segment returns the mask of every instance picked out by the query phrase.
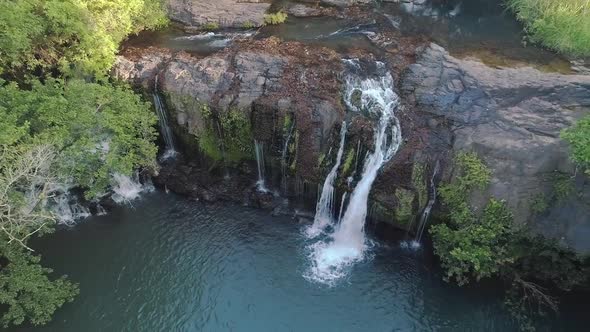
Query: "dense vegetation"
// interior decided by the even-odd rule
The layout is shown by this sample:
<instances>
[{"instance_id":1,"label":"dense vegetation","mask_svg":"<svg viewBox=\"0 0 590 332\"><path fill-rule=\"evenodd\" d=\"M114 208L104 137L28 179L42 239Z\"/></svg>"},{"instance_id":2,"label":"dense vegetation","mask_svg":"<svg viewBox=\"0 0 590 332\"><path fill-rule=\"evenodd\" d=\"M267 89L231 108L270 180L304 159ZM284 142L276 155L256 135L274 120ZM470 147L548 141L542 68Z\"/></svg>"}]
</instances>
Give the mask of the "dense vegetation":
<instances>
[{"instance_id":1,"label":"dense vegetation","mask_svg":"<svg viewBox=\"0 0 590 332\"><path fill-rule=\"evenodd\" d=\"M531 317L547 310L557 311L558 305L556 297L551 295L549 288L568 291L588 283L590 265L588 261L546 239L539 237L532 237L513 223L513 216L505 203L492 198L482 211L476 211L470 204L470 194L475 190L485 189L490 180L491 173L475 153L461 153L455 157L455 176L451 183L443 184L440 189L440 197L448 212L448 222L431 226L430 230L435 250L446 272L446 280L453 280L462 285L474 280L492 277L499 277L509 285L506 296L506 305L522 330L532 331L535 327Z\"/></svg>"},{"instance_id":2,"label":"dense vegetation","mask_svg":"<svg viewBox=\"0 0 590 332\"><path fill-rule=\"evenodd\" d=\"M579 165L586 170L586 174L590 175L590 116L587 116L579 121L572 127L565 130L562 134L562 138L569 142L572 152L572 159Z\"/></svg>"},{"instance_id":3,"label":"dense vegetation","mask_svg":"<svg viewBox=\"0 0 590 332\"><path fill-rule=\"evenodd\" d=\"M58 220L54 207L58 196L76 187L90 201L105 196L116 174L130 175L138 169L156 170L155 154L156 118L148 104L127 87L108 82L107 73L114 62L119 43L132 33L161 26L167 22L160 0L0 0L0 82L0 309L4 326L28 323L36 325L47 323L58 308L75 297L78 291L77 285L41 266L40 259L27 244L30 238L52 232Z\"/></svg>"},{"instance_id":4,"label":"dense vegetation","mask_svg":"<svg viewBox=\"0 0 590 332\"><path fill-rule=\"evenodd\" d=\"M566 54L571 54L575 56L590 56L590 2L585 0L507 0L508 7L516 14L518 19L522 21L532 41L541 43L546 46L553 49Z\"/></svg>"},{"instance_id":5,"label":"dense vegetation","mask_svg":"<svg viewBox=\"0 0 590 332\"><path fill-rule=\"evenodd\" d=\"M501 266L510 261L507 247L511 234L512 215L503 202L491 200L480 215L476 214L469 205L469 193L476 188L483 189L488 185L490 178L490 172L474 153L462 153L457 156L456 162L459 173L454 183L443 185L440 189L440 195L443 201L449 209L449 223L434 225L430 231L432 235L436 254L440 257L442 266L447 272L447 279L454 279L460 284L466 284L472 276L478 280L496 274Z\"/></svg>"},{"instance_id":6,"label":"dense vegetation","mask_svg":"<svg viewBox=\"0 0 590 332\"><path fill-rule=\"evenodd\" d=\"M63 73L80 73L102 75L112 66L120 42L128 35L146 29L156 28L166 23L164 9L158 0L0 0L0 70L15 75L35 70L45 72L58 69Z\"/></svg>"}]
</instances>

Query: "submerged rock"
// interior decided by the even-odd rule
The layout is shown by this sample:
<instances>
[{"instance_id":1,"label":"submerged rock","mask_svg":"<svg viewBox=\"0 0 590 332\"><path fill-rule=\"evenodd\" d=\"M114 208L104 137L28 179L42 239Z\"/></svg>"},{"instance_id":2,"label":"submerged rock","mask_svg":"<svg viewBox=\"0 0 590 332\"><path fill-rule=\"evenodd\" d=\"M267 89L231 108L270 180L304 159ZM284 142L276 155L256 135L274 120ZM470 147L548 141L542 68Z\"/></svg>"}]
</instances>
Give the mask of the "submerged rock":
<instances>
[{"instance_id":1,"label":"submerged rock","mask_svg":"<svg viewBox=\"0 0 590 332\"><path fill-rule=\"evenodd\" d=\"M490 186L485 192L472 195L472 203L480 210L492 196L506 201L514 213L516 222L529 225L534 231L559 240L580 252L590 252L587 236L590 232L590 180L577 172L569 158L567 145L560 137L560 131L570 126L577 120L590 113L590 76L544 73L532 68L493 69L477 61L461 60L452 57L442 48L434 44L427 48L415 64L410 66L402 85L403 92L422 110L451 120L454 137L453 151L476 151L493 172ZM572 188L566 197L556 197L556 186L558 181L565 181ZM545 200L546 209L538 208L540 198Z\"/></svg>"}]
</instances>

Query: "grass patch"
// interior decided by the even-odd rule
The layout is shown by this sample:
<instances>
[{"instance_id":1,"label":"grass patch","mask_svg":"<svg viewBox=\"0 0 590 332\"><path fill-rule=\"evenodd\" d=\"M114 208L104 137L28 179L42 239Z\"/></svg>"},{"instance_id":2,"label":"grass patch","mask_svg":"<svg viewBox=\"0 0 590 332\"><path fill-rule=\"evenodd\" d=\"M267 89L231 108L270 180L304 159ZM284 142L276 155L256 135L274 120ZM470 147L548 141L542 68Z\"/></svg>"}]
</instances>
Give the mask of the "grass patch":
<instances>
[{"instance_id":1,"label":"grass patch","mask_svg":"<svg viewBox=\"0 0 590 332\"><path fill-rule=\"evenodd\" d=\"M264 15L264 20L265 24L270 25L275 25L280 24L285 22L288 16L287 14L281 11L279 11L279 12L267 14Z\"/></svg>"},{"instance_id":2,"label":"grass patch","mask_svg":"<svg viewBox=\"0 0 590 332\"><path fill-rule=\"evenodd\" d=\"M209 22L207 23L202 25L201 28L202 30L209 31L215 31L220 29L219 23L215 22Z\"/></svg>"},{"instance_id":3,"label":"grass patch","mask_svg":"<svg viewBox=\"0 0 590 332\"><path fill-rule=\"evenodd\" d=\"M576 56L590 56L590 1L586 0L506 0L508 8L514 12L519 20L524 23L526 31L533 42L537 42L557 51Z\"/></svg>"}]
</instances>

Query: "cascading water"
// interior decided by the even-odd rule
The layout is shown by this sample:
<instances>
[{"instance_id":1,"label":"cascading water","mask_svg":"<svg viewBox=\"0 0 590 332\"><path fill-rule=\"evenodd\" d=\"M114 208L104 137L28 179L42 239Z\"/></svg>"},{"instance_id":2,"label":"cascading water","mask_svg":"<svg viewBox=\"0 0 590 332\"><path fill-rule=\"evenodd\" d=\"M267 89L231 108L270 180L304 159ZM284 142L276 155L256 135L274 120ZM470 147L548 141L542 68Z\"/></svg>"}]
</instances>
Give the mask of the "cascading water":
<instances>
[{"instance_id":1,"label":"cascading water","mask_svg":"<svg viewBox=\"0 0 590 332\"><path fill-rule=\"evenodd\" d=\"M161 97L158 92L158 76L156 74L155 79L153 97L154 103L158 117L159 121L159 125L161 134L165 144L166 149L162 157L164 159L166 159L174 156L176 153L172 131L169 125L168 120L167 111Z\"/></svg>"},{"instance_id":2,"label":"cascading water","mask_svg":"<svg viewBox=\"0 0 590 332\"><path fill-rule=\"evenodd\" d=\"M71 186L65 185L57 185L51 190L52 194L52 201L50 202L51 210L56 217L59 224L70 226L75 225L78 220L89 217L91 214L87 207L79 203L77 197L71 193Z\"/></svg>"},{"instance_id":3,"label":"cascading water","mask_svg":"<svg viewBox=\"0 0 590 332\"><path fill-rule=\"evenodd\" d=\"M378 77L362 79L357 76L349 76L347 80L346 103L353 112L362 110L379 118L375 129L374 140L375 151L368 155L365 162L361 178L350 197L348 206L339 225L335 229L334 234L309 246L312 265L310 271L304 276L312 280L329 284L345 275L345 268L354 262L362 260L367 246L364 231L364 226L367 213L367 204L370 190L380 168L395 155L402 141L400 124L394 113L399 103L399 98L393 90L394 83L391 74L385 70L384 66L378 63L376 68L382 72ZM353 100L354 95L357 100Z\"/></svg>"},{"instance_id":4,"label":"cascading water","mask_svg":"<svg viewBox=\"0 0 590 332\"><path fill-rule=\"evenodd\" d=\"M440 166L440 162L437 160L432 176L430 180L430 195L429 200L426 206L423 211L418 228L418 232L417 233L414 241L418 244L420 243L422 238L425 227L428 222L432 209L436 201L437 193L435 179L439 171Z\"/></svg>"},{"instance_id":5,"label":"cascading water","mask_svg":"<svg viewBox=\"0 0 590 332\"><path fill-rule=\"evenodd\" d=\"M327 176L324 182L320 198L316 206L316 212L313 225L306 229L306 234L309 238L313 238L320 234L327 226L332 224L333 203L334 189L334 182L337 175L337 171L340 166L343 154L347 127L346 126L346 122L343 121L340 134L340 143L335 164Z\"/></svg>"},{"instance_id":6,"label":"cascading water","mask_svg":"<svg viewBox=\"0 0 590 332\"><path fill-rule=\"evenodd\" d=\"M114 184L112 188L113 192L112 199L117 203L129 203L139 197L142 192L154 190L151 185L144 185L139 182L137 174L134 178L121 174L117 173L113 175L113 180Z\"/></svg>"},{"instance_id":7,"label":"cascading water","mask_svg":"<svg viewBox=\"0 0 590 332\"><path fill-rule=\"evenodd\" d=\"M265 185L265 175L264 152L264 146L263 142L261 142L254 140L256 160L257 161L258 175L257 187L259 191L266 192L268 191Z\"/></svg>"}]
</instances>

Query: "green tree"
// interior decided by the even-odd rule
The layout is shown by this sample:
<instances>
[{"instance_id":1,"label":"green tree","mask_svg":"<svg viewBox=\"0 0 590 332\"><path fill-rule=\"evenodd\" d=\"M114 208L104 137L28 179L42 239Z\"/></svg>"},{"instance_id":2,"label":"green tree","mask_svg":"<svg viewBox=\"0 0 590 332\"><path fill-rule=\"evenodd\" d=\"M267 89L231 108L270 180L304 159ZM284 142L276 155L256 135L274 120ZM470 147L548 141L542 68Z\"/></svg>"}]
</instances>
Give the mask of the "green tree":
<instances>
[{"instance_id":1,"label":"green tree","mask_svg":"<svg viewBox=\"0 0 590 332\"><path fill-rule=\"evenodd\" d=\"M120 43L129 35L145 29L153 29L163 26L167 21L163 4L158 0L0 0L0 73L5 72L18 77L32 70L40 70L46 73L55 68L65 73L73 73L80 72L89 74L102 75L112 66Z\"/></svg>"},{"instance_id":2,"label":"green tree","mask_svg":"<svg viewBox=\"0 0 590 332\"><path fill-rule=\"evenodd\" d=\"M8 116L0 119L0 128L7 128L11 135L0 135L0 144L49 144L55 147L57 153L56 174L63 183L71 183L86 190L89 199L107 191L114 173L129 175L138 168L157 169L155 158L157 151L154 141L157 133L155 127L157 120L148 103L142 101L140 97L127 88L105 84L89 83L79 80L62 81L58 80L49 80L44 84L34 80L30 90L22 90L15 84L8 84L0 89L0 111Z\"/></svg>"},{"instance_id":3,"label":"green tree","mask_svg":"<svg viewBox=\"0 0 590 332\"><path fill-rule=\"evenodd\" d=\"M1 320L3 326L17 325L27 321L36 325L43 324L49 321L53 313L66 302L71 301L78 291L77 286L62 277L51 281L50 276L52 271L39 265L40 257L32 255L32 251L27 245L27 240L32 236L52 232L55 219L52 213L45 209L54 179L53 174L55 155L54 149L50 145L27 146L22 144L18 146L2 146L0 152L0 303L3 309Z\"/></svg>"},{"instance_id":4,"label":"green tree","mask_svg":"<svg viewBox=\"0 0 590 332\"><path fill-rule=\"evenodd\" d=\"M449 222L432 226L430 232L432 236L435 252L440 259L442 265L446 272L446 280L454 279L460 284L467 284L471 278L479 279L489 277L497 273L501 267L511 261L509 250L511 235L512 214L503 202L491 199L480 216L475 214L468 203L471 191L477 188L483 189L489 183L491 172L474 153L461 153L455 158L458 174L452 183L443 185L440 190L442 201L448 208L450 218Z\"/></svg>"},{"instance_id":5,"label":"green tree","mask_svg":"<svg viewBox=\"0 0 590 332\"><path fill-rule=\"evenodd\" d=\"M49 278L53 271L40 265L40 258L20 246L13 244L9 244L3 238L0 242L0 258L2 262L0 266L0 304L7 307L2 316L1 321L4 327L21 324L26 321L34 325L41 325L49 322L55 311L67 302L71 302L78 293L78 286L68 281L64 275L53 280Z\"/></svg>"}]
</instances>

